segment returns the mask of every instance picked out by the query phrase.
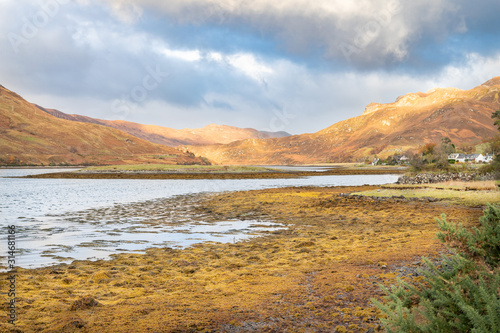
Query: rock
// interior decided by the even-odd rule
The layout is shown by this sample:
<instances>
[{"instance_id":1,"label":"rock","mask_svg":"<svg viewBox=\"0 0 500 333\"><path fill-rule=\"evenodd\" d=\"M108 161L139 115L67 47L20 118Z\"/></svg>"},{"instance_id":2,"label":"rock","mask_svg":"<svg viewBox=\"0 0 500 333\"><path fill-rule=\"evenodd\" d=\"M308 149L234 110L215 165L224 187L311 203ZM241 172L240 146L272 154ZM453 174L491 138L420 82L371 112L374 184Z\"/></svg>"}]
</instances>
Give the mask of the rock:
<instances>
[{"instance_id":1,"label":"rock","mask_svg":"<svg viewBox=\"0 0 500 333\"><path fill-rule=\"evenodd\" d=\"M405 176L401 176L396 183L399 184L406 184L410 185L419 184L426 184L443 182L450 181L461 181L468 182L476 180L494 180L494 175L490 173L484 174L479 174L475 172L469 173L465 173L462 172L458 173L448 173L440 174L424 173L420 173L415 176L411 177Z\"/></svg>"}]
</instances>

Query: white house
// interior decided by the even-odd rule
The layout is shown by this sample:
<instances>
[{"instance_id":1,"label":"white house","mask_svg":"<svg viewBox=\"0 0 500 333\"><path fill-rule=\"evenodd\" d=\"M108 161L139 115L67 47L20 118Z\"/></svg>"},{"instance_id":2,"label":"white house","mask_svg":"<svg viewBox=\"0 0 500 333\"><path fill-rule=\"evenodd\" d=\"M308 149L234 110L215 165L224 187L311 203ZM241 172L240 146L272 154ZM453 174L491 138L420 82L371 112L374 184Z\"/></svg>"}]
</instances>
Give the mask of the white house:
<instances>
[{"instance_id":1,"label":"white house","mask_svg":"<svg viewBox=\"0 0 500 333\"><path fill-rule=\"evenodd\" d=\"M494 156L493 154L486 154L484 158L484 163L489 163L493 162Z\"/></svg>"},{"instance_id":2,"label":"white house","mask_svg":"<svg viewBox=\"0 0 500 333\"><path fill-rule=\"evenodd\" d=\"M478 163L483 163L485 158L486 157L482 154L477 154L479 155L475 157L474 162L480 164Z\"/></svg>"},{"instance_id":3,"label":"white house","mask_svg":"<svg viewBox=\"0 0 500 333\"><path fill-rule=\"evenodd\" d=\"M463 154L458 154L458 155L455 159L456 163L465 163L467 159L467 155Z\"/></svg>"},{"instance_id":4,"label":"white house","mask_svg":"<svg viewBox=\"0 0 500 333\"><path fill-rule=\"evenodd\" d=\"M469 154L453 153L448 156L448 160L453 160L457 163L473 162L478 164L481 163L490 163L493 161L494 155L492 154L485 154L487 155L479 154Z\"/></svg>"}]
</instances>

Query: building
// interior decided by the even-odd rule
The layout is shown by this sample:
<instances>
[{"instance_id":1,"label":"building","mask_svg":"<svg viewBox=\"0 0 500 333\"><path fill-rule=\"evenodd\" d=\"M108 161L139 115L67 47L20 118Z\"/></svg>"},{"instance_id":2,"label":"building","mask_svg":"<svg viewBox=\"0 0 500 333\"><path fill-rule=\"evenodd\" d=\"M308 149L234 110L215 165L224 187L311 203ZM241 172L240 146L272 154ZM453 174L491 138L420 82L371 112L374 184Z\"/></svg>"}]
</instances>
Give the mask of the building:
<instances>
[{"instance_id":1,"label":"building","mask_svg":"<svg viewBox=\"0 0 500 333\"><path fill-rule=\"evenodd\" d=\"M492 163L494 159L494 155L492 154L486 154L484 158L484 163Z\"/></svg>"},{"instance_id":2,"label":"building","mask_svg":"<svg viewBox=\"0 0 500 333\"><path fill-rule=\"evenodd\" d=\"M484 163L485 156L482 154L477 154L477 155L474 159L475 163Z\"/></svg>"},{"instance_id":3,"label":"building","mask_svg":"<svg viewBox=\"0 0 500 333\"><path fill-rule=\"evenodd\" d=\"M467 155L465 154L458 154L458 156L456 156L455 161L457 163L465 163L467 159Z\"/></svg>"},{"instance_id":4,"label":"building","mask_svg":"<svg viewBox=\"0 0 500 333\"><path fill-rule=\"evenodd\" d=\"M405 163L409 161L409 158L405 155L401 155L397 156L397 158L398 162L403 163Z\"/></svg>"},{"instance_id":5,"label":"building","mask_svg":"<svg viewBox=\"0 0 500 333\"><path fill-rule=\"evenodd\" d=\"M479 154L469 154L453 153L448 156L448 160L452 160L456 163L462 163L471 162L479 164L480 163L490 163L494 160L494 155L492 154L485 154L487 155Z\"/></svg>"}]
</instances>

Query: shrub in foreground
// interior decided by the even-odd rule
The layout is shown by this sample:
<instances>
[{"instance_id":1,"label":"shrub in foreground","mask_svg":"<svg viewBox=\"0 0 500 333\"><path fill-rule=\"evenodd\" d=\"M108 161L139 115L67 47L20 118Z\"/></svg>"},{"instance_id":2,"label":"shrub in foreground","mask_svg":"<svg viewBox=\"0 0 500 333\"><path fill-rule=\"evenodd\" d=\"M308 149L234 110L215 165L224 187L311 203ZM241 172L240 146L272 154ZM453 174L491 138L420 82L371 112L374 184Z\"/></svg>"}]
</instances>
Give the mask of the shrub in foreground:
<instances>
[{"instance_id":1,"label":"shrub in foreground","mask_svg":"<svg viewBox=\"0 0 500 333\"><path fill-rule=\"evenodd\" d=\"M399 280L397 286L392 286L390 290L381 286L388 294L385 303L372 300L388 317L382 320L388 332L500 332L500 206L489 205L480 219L481 226L468 231L463 226L448 222L444 215L438 221L440 231L436 236L456 253L451 256L443 256L440 265L436 265L428 259L424 258L427 269L419 271L423 276L422 281L412 284Z\"/></svg>"}]
</instances>

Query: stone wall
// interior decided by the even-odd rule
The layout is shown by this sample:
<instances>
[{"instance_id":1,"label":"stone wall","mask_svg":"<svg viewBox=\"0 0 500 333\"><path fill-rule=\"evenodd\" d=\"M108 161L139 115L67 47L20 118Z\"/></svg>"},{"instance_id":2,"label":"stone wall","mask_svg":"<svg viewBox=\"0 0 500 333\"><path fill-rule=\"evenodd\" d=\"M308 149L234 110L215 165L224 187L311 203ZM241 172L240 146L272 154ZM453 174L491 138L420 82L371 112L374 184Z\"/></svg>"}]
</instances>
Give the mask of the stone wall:
<instances>
[{"instance_id":1,"label":"stone wall","mask_svg":"<svg viewBox=\"0 0 500 333\"><path fill-rule=\"evenodd\" d=\"M493 174L481 174L472 172L474 173L445 173L441 174L425 173L421 173L411 177L407 176L402 176L398 179L397 184L422 184L437 183L451 181L466 181L464 182L473 181L490 180L494 180Z\"/></svg>"}]
</instances>

